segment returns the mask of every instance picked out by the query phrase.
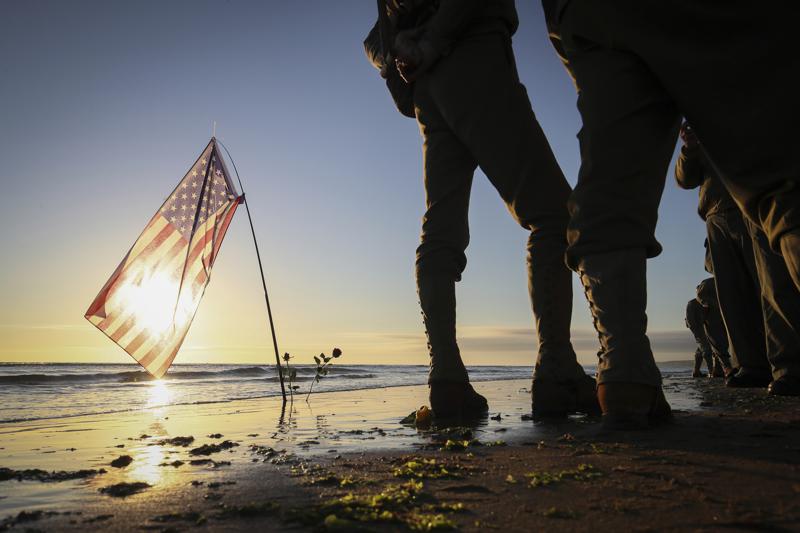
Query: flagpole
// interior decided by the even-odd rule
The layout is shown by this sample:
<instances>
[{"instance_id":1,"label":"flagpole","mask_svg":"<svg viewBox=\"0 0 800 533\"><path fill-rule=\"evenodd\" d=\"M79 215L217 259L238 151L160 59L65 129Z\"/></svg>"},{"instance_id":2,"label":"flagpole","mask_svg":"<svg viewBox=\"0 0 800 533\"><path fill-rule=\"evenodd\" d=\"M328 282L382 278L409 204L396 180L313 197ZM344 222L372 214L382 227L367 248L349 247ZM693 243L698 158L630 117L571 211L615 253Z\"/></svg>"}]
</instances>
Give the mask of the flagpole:
<instances>
[{"instance_id":1,"label":"flagpole","mask_svg":"<svg viewBox=\"0 0 800 533\"><path fill-rule=\"evenodd\" d=\"M234 161L225 145L214 137L211 138L224 149L235 171L244 202L252 234L260 272L262 284L268 315L273 344L276 361L276 366L280 382L283 401L285 403L287 400L278 347L272 312L262 263L257 240L252 219L244 189Z\"/></svg>"}]
</instances>

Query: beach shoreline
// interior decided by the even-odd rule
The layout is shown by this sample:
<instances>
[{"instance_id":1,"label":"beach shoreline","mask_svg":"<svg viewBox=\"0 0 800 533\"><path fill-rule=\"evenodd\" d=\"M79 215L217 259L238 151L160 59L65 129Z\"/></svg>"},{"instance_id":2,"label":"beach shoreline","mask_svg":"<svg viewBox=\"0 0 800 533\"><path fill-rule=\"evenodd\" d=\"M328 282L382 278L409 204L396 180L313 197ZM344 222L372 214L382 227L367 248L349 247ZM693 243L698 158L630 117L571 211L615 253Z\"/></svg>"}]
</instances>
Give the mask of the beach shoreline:
<instances>
[{"instance_id":1,"label":"beach shoreline","mask_svg":"<svg viewBox=\"0 0 800 533\"><path fill-rule=\"evenodd\" d=\"M578 417L556 424L536 424L525 418L530 411L529 380L478 382L475 387L490 399L491 415L474 427L421 432L398 421L427 400L425 386L315 393L308 404L300 397L282 415L278 397L223 404L176 406L119 415L99 415L0 426L0 466L19 475L0 482L0 518L3 529L81 530L87 527L115 530L232 530L253 528L299 530L318 528L382 530L433 529L452 526L465 530L529 530L533 528L582 530L624 527L636 530L769 528L774 531L791 531L800 517L800 403L794 398L770 398L764 392L726 389L716 381L676 377L665 381L666 394L677 411L675 425L641 432L602 434L596 421ZM78 479L56 481L21 473L27 469L86 474ZM110 463L127 455L131 463L114 468ZM133 491L123 498L108 487Z\"/></svg>"}]
</instances>

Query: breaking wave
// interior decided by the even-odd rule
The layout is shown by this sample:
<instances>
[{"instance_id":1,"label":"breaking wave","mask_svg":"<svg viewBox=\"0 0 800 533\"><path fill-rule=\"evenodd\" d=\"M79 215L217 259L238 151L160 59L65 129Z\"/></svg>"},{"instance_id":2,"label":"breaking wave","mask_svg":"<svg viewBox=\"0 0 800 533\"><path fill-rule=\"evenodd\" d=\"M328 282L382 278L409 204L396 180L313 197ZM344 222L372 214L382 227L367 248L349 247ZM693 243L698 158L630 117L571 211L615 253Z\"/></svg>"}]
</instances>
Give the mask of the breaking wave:
<instances>
[{"instance_id":1,"label":"breaking wave","mask_svg":"<svg viewBox=\"0 0 800 533\"><path fill-rule=\"evenodd\" d=\"M0 385L54 385L59 384L70 385L113 383L136 383L154 381L153 377L143 371L129 371L93 373L68 373L64 374L48 373L35 373L0 375ZM274 367L245 366L218 370L183 370L178 367L162 378L165 381L201 380L206 381L214 380L263 379L270 381L278 381L277 373ZM350 379L368 379L376 376L371 373L365 373L364 369L341 367L330 367L329 378L340 376ZM311 366L297 366L297 381L309 381L315 376L315 368Z\"/></svg>"}]
</instances>

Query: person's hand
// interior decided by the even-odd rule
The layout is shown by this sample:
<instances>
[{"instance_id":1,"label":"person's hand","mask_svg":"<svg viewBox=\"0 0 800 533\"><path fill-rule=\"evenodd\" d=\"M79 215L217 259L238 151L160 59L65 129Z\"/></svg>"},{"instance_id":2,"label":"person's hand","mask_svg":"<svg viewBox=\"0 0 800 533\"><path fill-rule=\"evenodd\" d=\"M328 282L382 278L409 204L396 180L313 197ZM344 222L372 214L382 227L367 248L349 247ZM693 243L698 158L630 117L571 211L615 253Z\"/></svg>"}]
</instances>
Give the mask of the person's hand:
<instances>
[{"instance_id":1,"label":"person's hand","mask_svg":"<svg viewBox=\"0 0 800 533\"><path fill-rule=\"evenodd\" d=\"M416 40L417 35L417 31L408 31L399 33L396 38L394 47L396 67L405 81L410 84L416 77L415 74L424 61L424 55Z\"/></svg>"},{"instance_id":2,"label":"person's hand","mask_svg":"<svg viewBox=\"0 0 800 533\"><path fill-rule=\"evenodd\" d=\"M680 132L680 136L685 146L689 149L694 149L700 144L694 131L690 124L688 122L684 122L681 127Z\"/></svg>"}]
</instances>

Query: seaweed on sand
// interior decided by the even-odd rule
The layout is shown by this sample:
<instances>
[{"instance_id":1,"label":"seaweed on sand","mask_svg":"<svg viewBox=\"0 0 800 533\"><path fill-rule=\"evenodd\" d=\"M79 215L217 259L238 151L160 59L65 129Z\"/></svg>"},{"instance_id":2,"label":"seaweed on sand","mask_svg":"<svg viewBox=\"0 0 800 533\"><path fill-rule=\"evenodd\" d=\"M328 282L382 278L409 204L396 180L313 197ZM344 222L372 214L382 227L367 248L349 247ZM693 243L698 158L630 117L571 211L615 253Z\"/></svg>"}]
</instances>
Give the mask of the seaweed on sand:
<instances>
[{"instance_id":1,"label":"seaweed on sand","mask_svg":"<svg viewBox=\"0 0 800 533\"><path fill-rule=\"evenodd\" d=\"M203 445L199 447L191 449L189 452L190 455L209 455L213 453L217 453L227 449L229 449L240 445L234 441L226 440L220 443L215 443Z\"/></svg>"},{"instance_id":2,"label":"seaweed on sand","mask_svg":"<svg viewBox=\"0 0 800 533\"><path fill-rule=\"evenodd\" d=\"M565 470L554 472L538 471L527 473L524 476L529 479L529 487L538 487L545 486L559 482L563 480L588 481L603 476L602 472L599 472L592 464L580 464L577 468L570 470Z\"/></svg>"},{"instance_id":3,"label":"seaweed on sand","mask_svg":"<svg viewBox=\"0 0 800 533\"><path fill-rule=\"evenodd\" d=\"M459 467L454 465L449 467L433 458L430 459L418 458L407 461L401 465L394 468L392 474L396 477L415 479L430 479L453 478L461 477L457 471Z\"/></svg>"},{"instance_id":4,"label":"seaweed on sand","mask_svg":"<svg viewBox=\"0 0 800 533\"><path fill-rule=\"evenodd\" d=\"M129 455L120 455L119 457L110 462L110 466L117 468L123 468L129 466L133 462L133 458Z\"/></svg>"},{"instance_id":5,"label":"seaweed on sand","mask_svg":"<svg viewBox=\"0 0 800 533\"><path fill-rule=\"evenodd\" d=\"M141 492L151 487L151 485L145 482L123 482L105 487L99 489L99 492L112 497L120 497L124 498Z\"/></svg>"},{"instance_id":6,"label":"seaweed on sand","mask_svg":"<svg viewBox=\"0 0 800 533\"><path fill-rule=\"evenodd\" d=\"M356 530L363 529L359 524L370 523L389 523L402 524L414 531L427 531L455 529L457 524L448 516L454 512L463 511L463 505L459 503L446 503L438 502L431 496L423 492L423 485L421 481L410 480L400 485L389 485L379 491L356 494L351 492L343 496L333 498L311 509L295 510L292 519L307 525L325 526L330 529Z\"/></svg>"},{"instance_id":7,"label":"seaweed on sand","mask_svg":"<svg viewBox=\"0 0 800 533\"><path fill-rule=\"evenodd\" d=\"M106 473L106 469L93 470L95 469L87 469L75 471L54 471L50 472L39 469L35 469L15 470L7 468L0 468L0 481L17 480L17 481L30 480L44 482L55 482L79 479L83 479Z\"/></svg>"}]
</instances>

